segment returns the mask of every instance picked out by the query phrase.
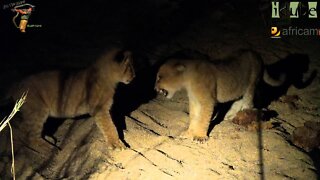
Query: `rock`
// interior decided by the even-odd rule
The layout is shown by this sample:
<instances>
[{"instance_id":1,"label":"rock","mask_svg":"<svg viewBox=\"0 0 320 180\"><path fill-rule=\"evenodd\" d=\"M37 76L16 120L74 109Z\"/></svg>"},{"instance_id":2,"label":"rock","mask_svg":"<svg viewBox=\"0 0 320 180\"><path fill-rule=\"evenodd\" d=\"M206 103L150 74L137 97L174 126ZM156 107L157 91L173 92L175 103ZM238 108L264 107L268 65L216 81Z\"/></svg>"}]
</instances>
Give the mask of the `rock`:
<instances>
[{"instance_id":1,"label":"rock","mask_svg":"<svg viewBox=\"0 0 320 180\"><path fill-rule=\"evenodd\" d=\"M293 132L292 137L292 142L297 146L303 149L308 152L309 152L316 148L320 147L320 122L316 122L308 121L304 123L304 126L296 128Z\"/></svg>"},{"instance_id":2,"label":"rock","mask_svg":"<svg viewBox=\"0 0 320 180\"><path fill-rule=\"evenodd\" d=\"M248 109L240 111L239 111L233 119L232 122L236 124L246 126L252 123L252 122L259 121L257 120L261 119L261 115L257 110L253 110Z\"/></svg>"},{"instance_id":3,"label":"rock","mask_svg":"<svg viewBox=\"0 0 320 180\"><path fill-rule=\"evenodd\" d=\"M246 110L239 111L233 119L232 122L236 124L244 126L250 131L256 131L260 129L270 129L274 127L274 124L270 121L265 121L268 113L263 111L246 109Z\"/></svg>"},{"instance_id":4,"label":"rock","mask_svg":"<svg viewBox=\"0 0 320 180\"><path fill-rule=\"evenodd\" d=\"M300 100L300 97L297 95L283 95L285 96L281 96L279 99L281 102L286 103L294 103Z\"/></svg>"}]
</instances>

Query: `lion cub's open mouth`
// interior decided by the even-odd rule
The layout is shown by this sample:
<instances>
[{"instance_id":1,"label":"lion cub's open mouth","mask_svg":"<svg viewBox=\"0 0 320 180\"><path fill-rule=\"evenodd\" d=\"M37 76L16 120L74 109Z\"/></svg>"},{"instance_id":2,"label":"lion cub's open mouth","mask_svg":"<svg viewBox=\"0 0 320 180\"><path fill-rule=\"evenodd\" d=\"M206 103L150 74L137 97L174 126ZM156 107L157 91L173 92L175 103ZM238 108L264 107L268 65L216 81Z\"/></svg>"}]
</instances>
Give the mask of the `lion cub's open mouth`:
<instances>
[{"instance_id":1,"label":"lion cub's open mouth","mask_svg":"<svg viewBox=\"0 0 320 180\"><path fill-rule=\"evenodd\" d=\"M158 92L160 94L166 97L167 97L168 93L168 91L164 89L159 89Z\"/></svg>"}]
</instances>

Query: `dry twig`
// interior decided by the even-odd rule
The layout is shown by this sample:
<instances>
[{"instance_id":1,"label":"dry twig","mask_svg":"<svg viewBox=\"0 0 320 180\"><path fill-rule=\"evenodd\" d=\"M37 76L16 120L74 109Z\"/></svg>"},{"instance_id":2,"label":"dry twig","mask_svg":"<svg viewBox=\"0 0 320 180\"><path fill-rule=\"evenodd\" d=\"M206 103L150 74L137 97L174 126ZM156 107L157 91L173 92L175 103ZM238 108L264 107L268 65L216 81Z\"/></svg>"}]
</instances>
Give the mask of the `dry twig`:
<instances>
[{"instance_id":1,"label":"dry twig","mask_svg":"<svg viewBox=\"0 0 320 180\"><path fill-rule=\"evenodd\" d=\"M10 121L14 116L20 109L23 104L25 103L27 95L28 92L24 92L26 93L23 93L20 99L16 102L14 107L12 111L8 117L6 117L1 121L0 126L0 133L8 124L10 131L10 136L11 146L12 160L11 171L13 179L15 180L15 171L14 154L13 137L13 133L12 128L10 124Z\"/></svg>"}]
</instances>

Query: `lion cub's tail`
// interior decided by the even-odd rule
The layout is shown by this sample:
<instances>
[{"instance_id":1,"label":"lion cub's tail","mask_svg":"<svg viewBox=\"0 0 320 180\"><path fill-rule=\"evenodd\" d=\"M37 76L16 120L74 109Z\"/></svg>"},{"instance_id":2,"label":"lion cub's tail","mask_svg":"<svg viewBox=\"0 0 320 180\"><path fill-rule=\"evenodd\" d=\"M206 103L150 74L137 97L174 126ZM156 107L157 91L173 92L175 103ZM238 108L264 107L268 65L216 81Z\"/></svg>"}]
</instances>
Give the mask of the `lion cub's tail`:
<instances>
[{"instance_id":1,"label":"lion cub's tail","mask_svg":"<svg viewBox=\"0 0 320 180\"><path fill-rule=\"evenodd\" d=\"M264 70L263 79L266 83L272 86L278 86L282 85L285 81L286 80L286 76L285 74L281 74L279 78L280 79L276 79L278 80L272 78L266 70Z\"/></svg>"}]
</instances>

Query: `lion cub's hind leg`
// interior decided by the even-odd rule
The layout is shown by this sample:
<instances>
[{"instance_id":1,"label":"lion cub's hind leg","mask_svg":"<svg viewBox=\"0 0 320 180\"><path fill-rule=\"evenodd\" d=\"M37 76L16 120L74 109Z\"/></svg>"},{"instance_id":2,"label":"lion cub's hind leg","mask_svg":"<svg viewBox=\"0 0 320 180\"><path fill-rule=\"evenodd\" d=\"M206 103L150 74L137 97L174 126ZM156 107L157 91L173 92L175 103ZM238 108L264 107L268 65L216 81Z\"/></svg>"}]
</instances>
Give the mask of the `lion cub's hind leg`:
<instances>
[{"instance_id":1,"label":"lion cub's hind leg","mask_svg":"<svg viewBox=\"0 0 320 180\"><path fill-rule=\"evenodd\" d=\"M257 84L258 84L260 72L258 72L262 70L257 66L257 68L253 68L250 78L248 86L242 98L242 102L241 109L239 110L252 109L254 108L254 104L253 102Z\"/></svg>"},{"instance_id":2,"label":"lion cub's hind leg","mask_svg":"<svg viewBox=\"0 0 320 180\"><path fill-rule=\"evenodd\" d=\"M225 117L227 119L233 119L239 111L245 110L248 109L253 109L254 107L254 102L253 104L257 83L258 85L259 77L259 68L253 68L253 71L250 76L249 80L248 85L244 91L241 99L234 102Z\"/></svg>"},{"instance_id":3,"label":"lion cub's hind leg","mask_svg":"<svg viewBox=\"0 0 320 180\"><path fill-rule=\"evenodd\" d=\"M239 110L250 109L254 108L253 100L254 96L255 89L256 89L255 85L250 85L247 90L243 96L242 100L241 109Z\"/></svg>"},{"instance_id":4,"label":"lion cub's hind leg","mask_svg":"<svg viewBox=\"0 0 320 180\"><path fill-rule=\"evenodd\" d=\"M250 69L247 70L250 72L250 73L248 85L243 95L242 101L242 105L240 110L251 109L255 108L254 107L254 103L253 102L256 89L257 86L261 76L262 68L262 63L258 56L254 54L250 54L249 58L251 59L250 64Z\"/></svg>"},{"instance_id":5,"label":"lion cub's hind leg","mask_svg":"<svg viewBox=\"0 0 320 180\"><path fill-rule=\"evenodd\" d=\"M241 99L238 100L234 102L228 111L225 117L227 119L233 119L239 111L241 111L247 109L253 109L254 107L253 100L254 96L255 86L251 86L251 84L246 90L244 94Z\"/></svg>"}]
</instances>

